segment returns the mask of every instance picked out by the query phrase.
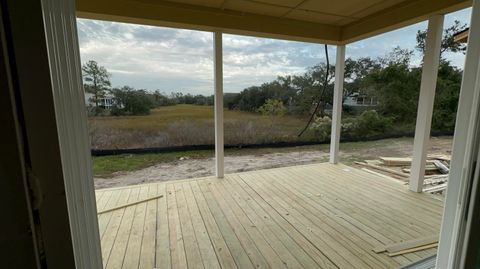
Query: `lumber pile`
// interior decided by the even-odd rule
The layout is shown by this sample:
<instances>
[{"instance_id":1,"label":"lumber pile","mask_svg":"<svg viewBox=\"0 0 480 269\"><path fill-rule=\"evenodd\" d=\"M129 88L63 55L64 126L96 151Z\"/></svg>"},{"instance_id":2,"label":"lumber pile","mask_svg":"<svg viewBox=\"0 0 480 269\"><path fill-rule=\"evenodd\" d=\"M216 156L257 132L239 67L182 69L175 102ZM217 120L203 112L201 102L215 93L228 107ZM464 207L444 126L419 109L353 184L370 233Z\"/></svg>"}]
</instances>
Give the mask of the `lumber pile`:
<instances>
[{"instance_id":1,"label":"lumber pile","mask_svg":"<svg viewBox=\"0 0 480 269\"><path fill-rule=\"evenodd\" d=\"M358 165L363 166L362 170L369 173L379 175L383 177L402 181L408 184L408 178L410 177L412 158L410 157L384 157L382 156L375 160L365 160L362 162L354 162ZM433 154L427 156L427 159L425 165L425 169L424 192L435 194L443 194L446 188L448 178L450 161L451 157L447 155Z\"/></svg>"}]
</instances>

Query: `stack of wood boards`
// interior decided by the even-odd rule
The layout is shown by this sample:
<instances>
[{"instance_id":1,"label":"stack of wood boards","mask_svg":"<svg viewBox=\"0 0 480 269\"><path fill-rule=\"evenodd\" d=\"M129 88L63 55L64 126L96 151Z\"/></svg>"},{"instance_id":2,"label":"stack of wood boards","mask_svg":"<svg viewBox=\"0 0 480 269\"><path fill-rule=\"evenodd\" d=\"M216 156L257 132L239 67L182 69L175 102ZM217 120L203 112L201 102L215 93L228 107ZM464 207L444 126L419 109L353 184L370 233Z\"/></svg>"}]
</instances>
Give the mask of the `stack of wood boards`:
<instances>
[{"instance_id":1,"label":"stack of wood boards","mask_svg":"<svg viewBox=\"0 0 480 269\"><path fill-rule=\"evenodd\" d=\"M387 177L399 180L407 183L409 177L410 177L412 158L410 157L380 157L376 160L366 160L363 162L355 162L356 164L364 166L365 171L378 175L379 173ZM424 191L431 193L442 193L446 189L449 170L449 165L451 157L447 155L433 154L427 156L425 167L425 172Z\"/></svg>"},{"instance_id":2,"label":"stack of wood boards","mask_svg":"<svg viewBox=\"0 0 480 269\"><path fill-rule=\"evenodd\" d=\"M412 162L412 158L408 157L379 157L379 158L385 166L410 166ZM434 163L430 160L427 160L427 164L432 164Z\"/></svg>"},{"instance_id":3,"label":"stack of wood boards","mask_svg":"<svg viewBox=\"0 0 480 269\"><path fill-rule=\"evenodd\" d=\"M414 252L427 249L433 248L438 246L438 235L433 235L431 236L423 237L401 242L393 243L393 244L378 246L372 250L376 253L381 253L386 252L387 255L391 257Z\"/></svg>"}]
</instances>

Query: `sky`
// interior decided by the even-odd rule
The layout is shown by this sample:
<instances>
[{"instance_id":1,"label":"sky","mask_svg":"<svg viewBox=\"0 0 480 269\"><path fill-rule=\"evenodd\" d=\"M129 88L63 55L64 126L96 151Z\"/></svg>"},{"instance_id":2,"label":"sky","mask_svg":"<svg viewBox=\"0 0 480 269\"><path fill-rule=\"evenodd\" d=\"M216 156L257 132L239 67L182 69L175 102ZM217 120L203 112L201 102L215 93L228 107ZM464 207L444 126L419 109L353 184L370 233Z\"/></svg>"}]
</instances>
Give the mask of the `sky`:
<instances>
[{"instance_id":1,"label":"sky","mask_svg":"<svg viewBox=\"0 0 480 269\"><path fill-rule=\"evenodd\" d=\"M82 19L77 19L82 64L93 59L106 68L111 75L112 87L120 87L126 85L139 89L158 90L165 93L178 92L209 95L213 94L213 33L197 31ZM245 88L274 80L277 76L288 75L298 75L307 71L309 67L325 61L324 46L320 44L223 34L224 74L224 92L239 92ZM426 30L427 21L420 23L347 45L346 57L356 58L369 56L374 58L386 55L395 47L414 49L416 44L416 34L418 30ZM445 15L444 27L448 27L456 20L469 24L471 8ZM451 53L443 56L458 67L463 68L464 55L460 53ZM328 46L330 63L335 63L335 46ZM416 52L411 63L419 65L422 56Z\"/></svg>"}]
</instances>

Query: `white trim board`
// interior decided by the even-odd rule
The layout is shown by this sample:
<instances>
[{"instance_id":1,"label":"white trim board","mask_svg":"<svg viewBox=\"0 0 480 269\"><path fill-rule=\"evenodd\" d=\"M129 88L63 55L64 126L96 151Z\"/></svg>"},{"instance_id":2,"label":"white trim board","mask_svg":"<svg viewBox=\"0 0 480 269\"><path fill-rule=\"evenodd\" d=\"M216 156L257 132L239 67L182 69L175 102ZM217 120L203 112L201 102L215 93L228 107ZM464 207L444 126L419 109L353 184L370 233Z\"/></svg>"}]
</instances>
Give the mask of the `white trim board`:
<instances>
[{"instance_id":1,"label":"white trim board","mask_svg":"<svg viewBox=\"0 0 480 269\"><path fill-rule=\"evenodd\" d=\"M480 99L480 62L480 0L474 0L473 4L470 28L470 36L468 42L465 66L463 75L458 107L455 130L450 174L446 194L446 199L442 224L438 251L437 268L441 269L446 268L458 268L461 258L461 253L464 235L465 220L466 214L465 210L468 196L467 192L469 184L474 167L472 162L475 157L474 149L478 143L478 137L475 137L478 121L477 115L479 111Z\"/></svg>"},{"instance_id":2,"label":"white trim board","mask_svg":"<svg viewBox=\"0 0 480 269\"><path fill-rule=\"evenodd\" d=\"M87 119L80 61L75 12L75 0L42 0L47 46L51 73L51 77L62 164L65 182L65 186L76 268L83 268L88 269L102 268L102 262L100 244L91 161L90 150L87 128Z\"/></svg>"}]
</instances>

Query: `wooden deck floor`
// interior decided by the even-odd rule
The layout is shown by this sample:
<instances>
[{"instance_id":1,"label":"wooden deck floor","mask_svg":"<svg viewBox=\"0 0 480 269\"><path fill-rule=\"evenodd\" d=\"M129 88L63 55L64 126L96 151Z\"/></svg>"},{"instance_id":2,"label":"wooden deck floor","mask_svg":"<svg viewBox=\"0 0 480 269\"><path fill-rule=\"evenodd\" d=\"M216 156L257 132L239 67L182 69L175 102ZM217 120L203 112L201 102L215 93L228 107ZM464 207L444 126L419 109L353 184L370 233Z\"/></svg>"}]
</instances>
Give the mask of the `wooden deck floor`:
<instances>
[{"instance_id":1,"label":"wooden deck floor","mask_svg":"<svg viewBox=\"0 0 480 269\"><path fill-rule=\"evenodd\" d=\"M104 265L107 268L338 268L395 268L435 253L436 248L390 258L385 254L375 254L372 250L375 246L439 233L443 202L426 194L411 193L404 185L343 165L315 164L240 173L228 175L223 179L208 178L168 182L100 190L96 192L99 211L161 194L162 198L98 215Z\"/></svg>"}]
</instances>

